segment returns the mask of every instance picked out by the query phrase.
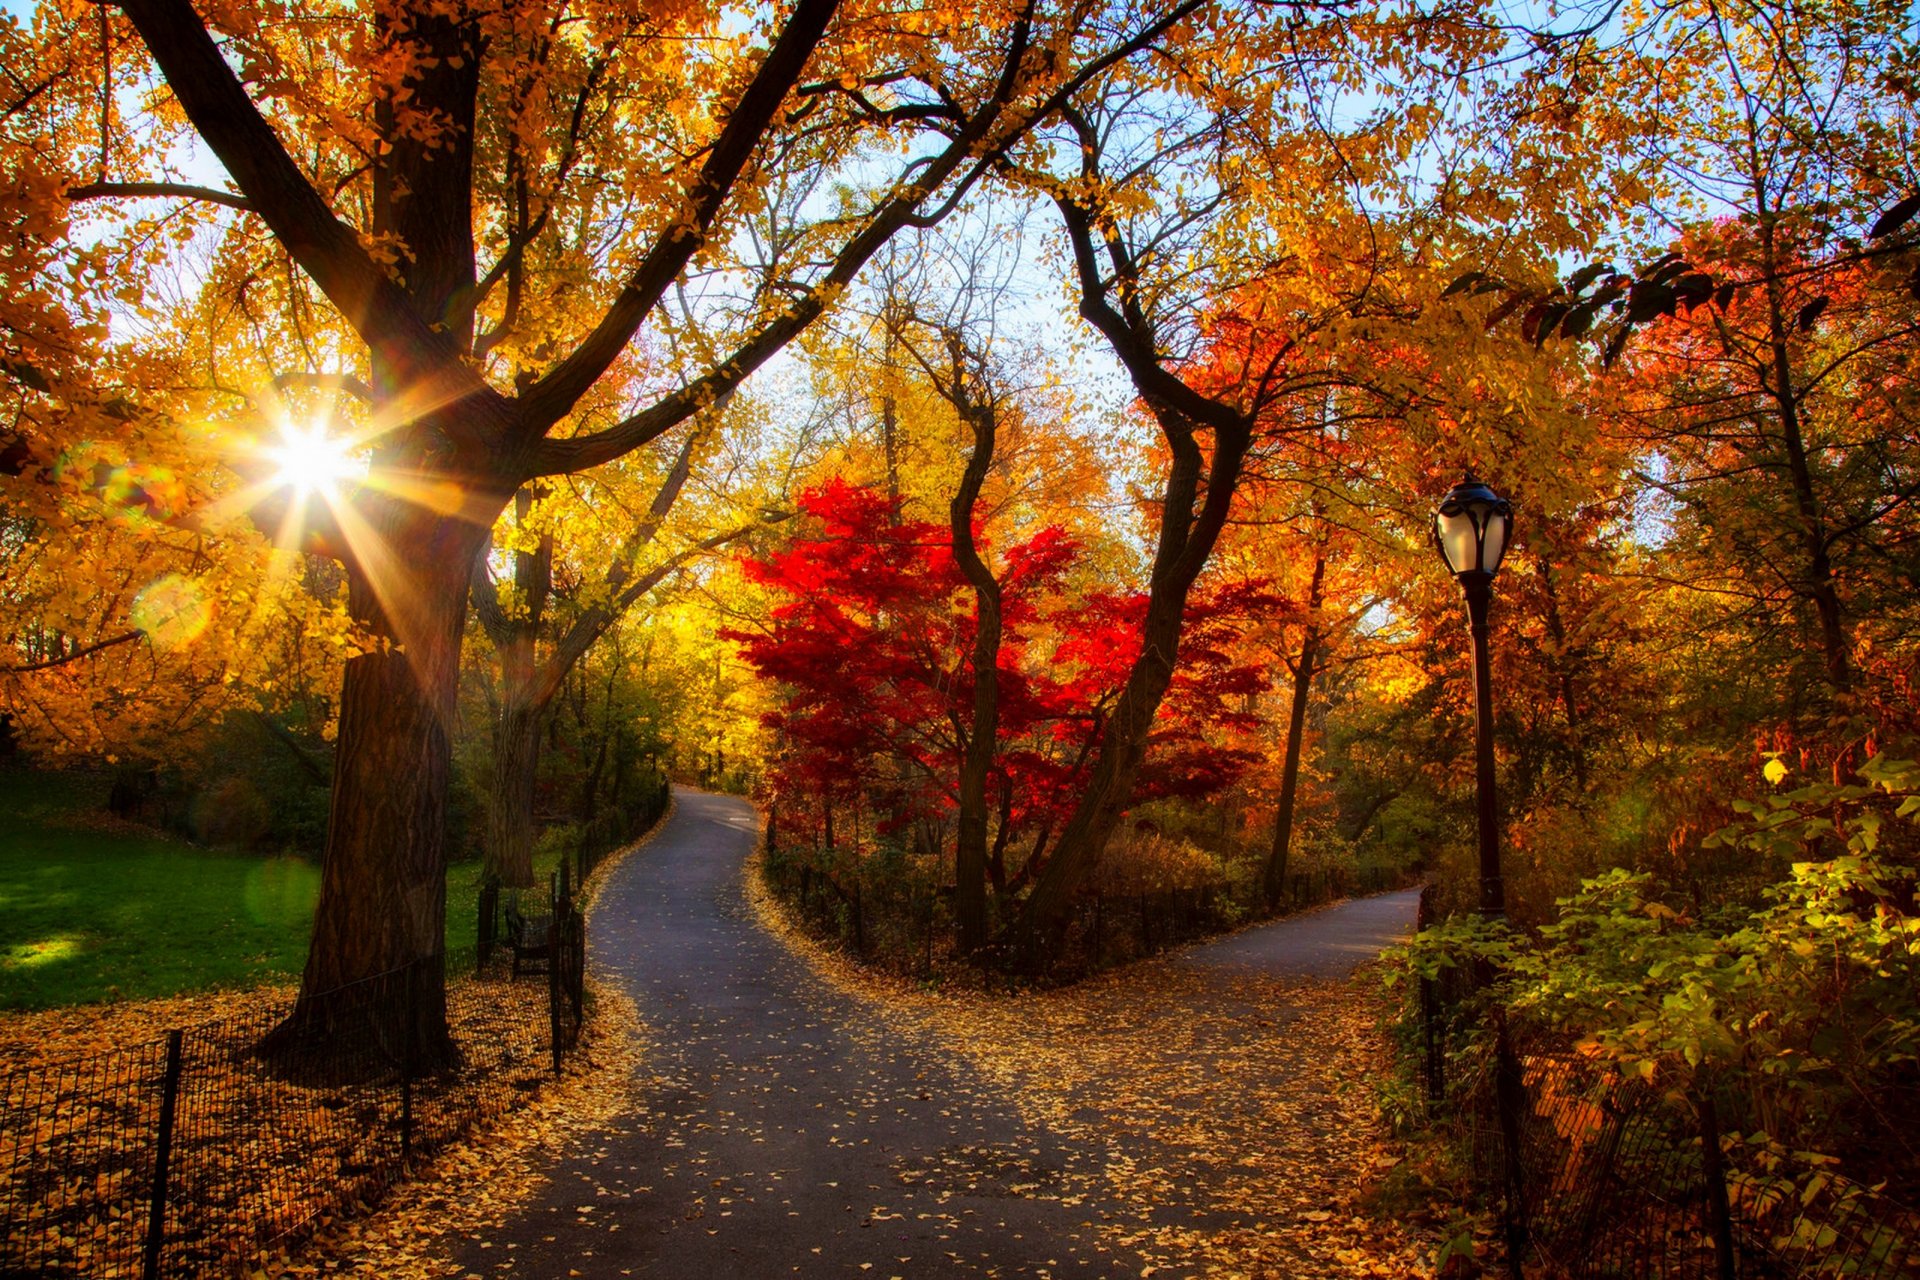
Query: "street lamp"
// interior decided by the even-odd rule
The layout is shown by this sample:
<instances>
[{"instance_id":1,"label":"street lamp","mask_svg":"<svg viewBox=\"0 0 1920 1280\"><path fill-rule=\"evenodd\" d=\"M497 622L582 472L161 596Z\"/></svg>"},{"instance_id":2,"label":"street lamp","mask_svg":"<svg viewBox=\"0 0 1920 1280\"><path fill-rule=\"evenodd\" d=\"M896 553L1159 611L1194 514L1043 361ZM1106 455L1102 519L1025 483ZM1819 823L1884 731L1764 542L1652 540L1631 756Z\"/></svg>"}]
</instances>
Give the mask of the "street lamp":
<instances>
[{"instance_id":1,"label":"street lamp","mask_svg":"<svg viewBox=\"0 0 1920 1280\"><path fill-rule=\"evenodd\" d=\"M1488 628L1492 584L1510 540L1513 521L1512 504L1469 473L1447 493L1434 515L1433 534L1437 548L1465 594L1473 643L1480 882L1479 909L1482 917L1493 921L1505 915L1497 826ZM1523 1076L1510 1039L1504 1007L1492 1010L1496 1037L1496 1091L1503 1142L1506 1201L1505 1220L1509 1273L1513 1280L1522 1280L1528 1236L1521 1155L1522 1119L1526 1106ZM1490 963L1483 960L1476 966L1478 982L1484 987L1493 977Z\"/></svg>"},{"instance_id":2,"label":"street lamp","mask_svg":"<svg viewBox=\"0 0 1920 1280\"><path fill-rule=\"evenodd\" d=\"M1479 909L1483 916L1498 917L1505 913L1497 826L1488 630L1492 583L1510 540L1513 521L1512 504L1469 473L1447 493L1434 515L1433 536L1441 556L1462 587L1466 600L1473 646L1480 884Z\"/></svg>"}]
</instances>

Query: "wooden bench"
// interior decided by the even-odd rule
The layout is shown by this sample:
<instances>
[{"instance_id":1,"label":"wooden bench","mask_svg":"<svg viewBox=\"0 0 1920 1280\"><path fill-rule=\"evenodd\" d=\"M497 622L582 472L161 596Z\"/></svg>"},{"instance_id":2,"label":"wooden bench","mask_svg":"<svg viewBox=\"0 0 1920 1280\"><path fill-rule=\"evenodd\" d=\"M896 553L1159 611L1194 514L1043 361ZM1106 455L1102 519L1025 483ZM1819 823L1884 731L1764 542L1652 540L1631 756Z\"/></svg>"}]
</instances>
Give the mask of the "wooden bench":
<instances>
[{"instance_id":1,"label":"wooden bench","mask_svg":"<svg viewBox=\"0 0 1920 1280\"><path fill-rule=\"evenodd\" d=\"M506 940L513 953L513 976L518 977L524 972L547 973L552 963L553 922L551 916L528 918L520 910L517 903L510 901L505 908Z\"/></svg>"}]
</instances>

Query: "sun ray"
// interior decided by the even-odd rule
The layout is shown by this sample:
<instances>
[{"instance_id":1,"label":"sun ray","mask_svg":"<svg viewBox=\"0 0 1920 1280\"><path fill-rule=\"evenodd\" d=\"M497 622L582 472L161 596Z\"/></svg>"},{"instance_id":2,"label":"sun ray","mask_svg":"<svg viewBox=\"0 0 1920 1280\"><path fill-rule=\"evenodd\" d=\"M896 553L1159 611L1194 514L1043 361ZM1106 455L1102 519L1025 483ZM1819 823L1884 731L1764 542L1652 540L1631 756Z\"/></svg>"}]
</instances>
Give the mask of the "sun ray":
<instances>
[{"instance_id":1,"label":"sun ray","mask_svg":"<svg viewBox=\"0 0 1920 1280\"><path fill-rule=\"evenodd\" d=\"M341 533L364 578L372 590L396 642L423 688L433 688L432 673L421 670L421 656L434 651L434 640L421 630L421 619L426 615L404 566L400 564L386 540L379 535L349 501L331 504ZM451 709L435 706L434 715L447 715Z\"/></svg>"}]
</instances>

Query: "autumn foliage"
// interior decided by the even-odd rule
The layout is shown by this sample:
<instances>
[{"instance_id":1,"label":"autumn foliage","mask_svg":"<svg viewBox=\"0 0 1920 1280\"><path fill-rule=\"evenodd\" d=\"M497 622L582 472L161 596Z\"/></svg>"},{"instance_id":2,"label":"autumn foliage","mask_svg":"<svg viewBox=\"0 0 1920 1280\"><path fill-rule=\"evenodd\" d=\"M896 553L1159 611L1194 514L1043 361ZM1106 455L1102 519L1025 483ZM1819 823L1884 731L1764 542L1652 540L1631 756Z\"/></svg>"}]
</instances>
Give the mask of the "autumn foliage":
<instances>
[{"instance_id":1,"label":"autumn foliage","mask_svg":"<svg viewBox=\"0 0 1920 1280\"><path fill-rule=\"evenodd\" d=\"M749 663L781 691L764 721L775 737L766 785L788 834L819 843L827 853L874 838L911 841L939 849L956 801L953 784L973 687L967 664L975 622L943 526L901 518L897 499L837 480L802 494L797 503L809 525L783 552L745 565L749 576L775 593L765 629L729 631ZM999 815L991 875L1002 890L1031 877L1046 840L1074 803L1105 712L1135 656L1144 598L1088 583L1079 546L1051 525L1003 550L1004 632L999 654L1001 708L989 806ZM1192 611L1192 639L1153 736L1151 760L1137 782L1136 799L1204 799L1232 785L1255 762L1254 752L1219 742L1223 731L1250 726L1245 700L1264 684L1264 674L1233 647L1251 617L1278 602L1255 582L1212 590Z\"/></svg>"}]
</instances>

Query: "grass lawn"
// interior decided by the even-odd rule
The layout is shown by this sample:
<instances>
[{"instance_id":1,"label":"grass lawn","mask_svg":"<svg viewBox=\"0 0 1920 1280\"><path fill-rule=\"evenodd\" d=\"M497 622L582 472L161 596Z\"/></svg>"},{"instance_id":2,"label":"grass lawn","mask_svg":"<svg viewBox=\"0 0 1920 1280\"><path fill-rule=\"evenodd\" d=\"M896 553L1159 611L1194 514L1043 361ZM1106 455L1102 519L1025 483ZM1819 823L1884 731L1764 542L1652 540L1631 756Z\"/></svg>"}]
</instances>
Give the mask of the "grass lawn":
<instances>
[{"instance_id":1,"label":"grass lawn","mask_svg":"<svg viewBox=\"0 0 1920 1280\"><path fill-rule=\"evenodd\" d=\"M301 858L213 850L104 818L105 777L0 770L0 1009L34 1009L123 998L135 999L283 981L296 976L303 965L319 880L318 866ZM480 865L473 860L449 869L447 942L451 950L473 945Z\"/></svg>"}]
</instances>

